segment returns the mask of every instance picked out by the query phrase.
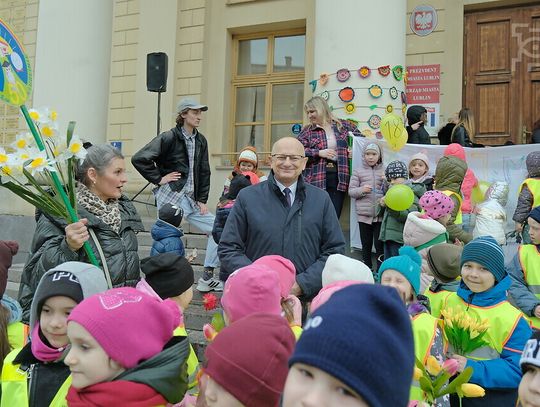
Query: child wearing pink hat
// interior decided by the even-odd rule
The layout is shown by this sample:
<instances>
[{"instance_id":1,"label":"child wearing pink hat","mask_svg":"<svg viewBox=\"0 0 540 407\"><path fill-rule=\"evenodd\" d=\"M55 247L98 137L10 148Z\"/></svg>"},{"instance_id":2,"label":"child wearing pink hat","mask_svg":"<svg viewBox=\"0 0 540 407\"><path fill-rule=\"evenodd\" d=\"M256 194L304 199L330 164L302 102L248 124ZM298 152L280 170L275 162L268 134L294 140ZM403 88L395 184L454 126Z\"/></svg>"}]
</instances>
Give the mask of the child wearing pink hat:
<instances>
[{"instance_id":1,"label":"child wearing pink hat","mask_svg":"<svg viewBox=\"0 0 540 407\"><path fill-rule=\"evenodd\" d=\"M180 402L187 388L187 379L185 364L189 351L189 343L185 337L173 337L173 331L179 325L180 315L178 307L171 299L163 301L130 287L124 287L106 291L88 298L75 307L68 318L67 334L71 343L71 348L64 361L71 371L72 383L67 396L68 406L109 405L128 405L153 406Z\"/></svg>"},{"instance_id":2,"label":"child wearing pink hat","mask_svg":"<svg viewBox=\"0 0 540 407\"><path fill-rule=\"evenodd\" d=\"M428 191L432 190L434 181L432 176L429 173L429 160L427 155L422 151L417 153L412 156L408 166L409 170L409 178L412 183L423 183Z\"/></svg>"},{"instance_id":3,"label":"child wearing pink hat","mask_svg":"<svg viewBox=\"0 0 540 407\"><path fill-rule=\"evenodd\" d=\"M429 248L437 244L448 242L448 234L445 226L454 208L454 204L451 198L437 190L428 191L421 197L419 203L424 212L411 212L407 217L403 233L403 237L405 245L412 246L418 251L422 258L421 275L421 285L420 289L422 293L430 284L433 278L433 274L429 266L427 259L427 252Z\"/></svg>"}]
</instances>

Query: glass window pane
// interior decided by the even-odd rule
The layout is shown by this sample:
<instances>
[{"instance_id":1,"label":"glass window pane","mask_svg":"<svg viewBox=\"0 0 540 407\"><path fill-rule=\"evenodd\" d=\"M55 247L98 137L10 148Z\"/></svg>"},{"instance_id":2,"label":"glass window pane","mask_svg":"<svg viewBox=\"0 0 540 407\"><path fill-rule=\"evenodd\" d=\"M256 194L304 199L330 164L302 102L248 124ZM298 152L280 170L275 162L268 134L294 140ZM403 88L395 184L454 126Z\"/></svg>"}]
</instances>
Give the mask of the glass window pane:
<instances>
[{"instance_id":1,"label":"glass window pane","mask_svg":"<svg viewBox=\"0 0 540 407\"><path fill-rule=\"evenodd\" d=\"M236 97L236 108L235 121L236 123L247 122L255 122L264 120L265 108L265 86L259 86L257 87L245 87L237 88Z\"/></svg>"},{"instance_id":2,"label":"glass window pane","mask_svg":"<svg viewBox=\"0 0 540 407\"><path fill-rule=\"evenodd\" d=\"M303 94L304 86L302 82L297 84L274 85L272 89L272 121L297 121L302 122L303 110Z\"/></svg>"},{"instance_id":3,"label":"glass window pane","mask_svg":"<svg viewBox=\"0 0 540 407\"><path fill-rule=\"evenodd\" d=\"M251 125L246 126L236 126L235 130L236 136L236 152L241 150L248 145L255 146L258 151L264 151L264 126L260 125L259 126Z\"/></svg>"},{"instance_id":4,"label":"glass window pane","mask_svg":"<svg viewBox=\"0 0 540 407\"><path fill-rule=\"evenodd\" d=\"M299 71L304 70L305 62L305 35L298 35L300 36L277 37L275 39L273 70L275 72L280 72Z\"/></svg>"},{"instance_id":5,"label":"glass window pane","mask_svg":"<svg viewBox=\"0 0 540 407\"><path fill-rule=\"evenodd\" d=\"M271 145L272 145L278 140L281 138L286 137L298 137L292 131L292 126L295 124L293 123L289 124L271 125ZM302 124L300 120L299 122L297 123Z\"/></svg>"},{"instance_id":6,"label":"glass window pane","mask_svg":"<svg viewBox=\"0 0 540 407\"><path fill-rule=\"evenodd\" d=\"M237 71L238 75L261 74L266 73L268 40L266 39L258 39L254 40L245 40L239 41L238 67Z\"/></svg>"}]
</instances>

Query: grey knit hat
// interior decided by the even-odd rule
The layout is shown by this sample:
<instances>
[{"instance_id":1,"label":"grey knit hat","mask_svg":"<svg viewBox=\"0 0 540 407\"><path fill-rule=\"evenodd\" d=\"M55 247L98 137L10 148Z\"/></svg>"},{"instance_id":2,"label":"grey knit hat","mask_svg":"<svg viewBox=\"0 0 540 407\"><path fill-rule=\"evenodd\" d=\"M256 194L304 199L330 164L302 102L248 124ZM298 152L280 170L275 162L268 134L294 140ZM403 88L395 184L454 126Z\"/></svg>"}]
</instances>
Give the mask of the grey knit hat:
<instances>
[{"instance_id":1,"label":"grey knit hat","mask_svg":"<svg viewBox=\"0 0 540 407\"><path fill-rule=\"evenodd\" d=\"M462 254L463 248L462 246L448 243L442 243L429 247L427 254L427 262L436 280L442 283L449 283L455 280L460 275L461 269L460 262Z\"/></svg>"}]
</instances>

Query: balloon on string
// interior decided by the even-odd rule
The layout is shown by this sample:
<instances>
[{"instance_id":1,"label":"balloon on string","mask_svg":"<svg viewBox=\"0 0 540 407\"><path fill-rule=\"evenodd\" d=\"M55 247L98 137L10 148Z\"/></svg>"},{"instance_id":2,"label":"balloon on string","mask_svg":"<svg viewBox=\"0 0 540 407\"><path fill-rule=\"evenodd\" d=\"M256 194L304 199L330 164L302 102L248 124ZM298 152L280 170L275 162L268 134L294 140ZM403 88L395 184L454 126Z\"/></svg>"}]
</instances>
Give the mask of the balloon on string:
<instances>
[{"instance_id":1,"label":"balloon on string","mask_svg":"<svg viewBox=\"0 0 540 407\"><path fill-rule=\"evenodd\" d=\"M382 134L384 138L388 143L389 147L394 151L398 151L406 144L408 136L407 132L404 126L403 121L400 117L393 113L388 113L383 116L380 125L380 129Z\"/></svg>"},{"instance_id":2,"label":"balloon on string","mask_svg":"<svg viewBox=\"0 0 540 407\"><path fill-rule=\"evenodd\" d=\"M387 207L393 210L398 211L402 211L407 209L413 204L414 200L414 193L410 187L406 185L402 184L396 184L391 187L386 194L384 200Z\"/></svg>"},{"instance_id":3,"label":"balloon on string","mask_svg":"<svg viewBox=\"0 0 540 407\"><path fill-rule=\"evenodd\" d=\"M485 195L487 191L491 184L489 182L485 181L479 181L477 185L473 188L471 194L471 198L472 202L477 204L483 202L485 199Z\"/></svg>"}]
</instances>

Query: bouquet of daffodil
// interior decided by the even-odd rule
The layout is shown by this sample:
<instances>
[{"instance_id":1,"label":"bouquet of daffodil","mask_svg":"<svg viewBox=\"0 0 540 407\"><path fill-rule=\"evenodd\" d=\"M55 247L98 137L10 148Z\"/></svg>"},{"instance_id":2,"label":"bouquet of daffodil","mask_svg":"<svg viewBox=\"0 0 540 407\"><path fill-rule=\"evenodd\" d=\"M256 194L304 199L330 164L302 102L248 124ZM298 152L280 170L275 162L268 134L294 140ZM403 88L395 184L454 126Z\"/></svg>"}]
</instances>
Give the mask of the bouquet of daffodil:
<instances>
[{"instance_id":1,"label":"bouquet of daffodil","mask_svg":"<svg viewBox=\"0 0 540 407\"><path fill-rule=\"evenodd\" d=\"M488 344L483 338L489 327L489 320L479 320L463 311L458 311L452 308L449 308L441 311L444 321L444 333L449 343L453 348L455 353L461 355L465 355L470 353Z\"/></svg>"},{"instance_id":2,"label":"bouquet of daffodil","mask_svg":"<svg viewBox=\"0 0 540 407\"><path fill-rule=\"evenodd\" d=\"M483 397L486 391L481 387L475 384L467 383L472 375L473 371L471 367L466 368L449 383L449 379L457 373L459 364L457 360L453 359L448 359L441 365L434 356L429 356L425 366L420 360L416 359L416 365L414 369L414 380L419 383L423 396L422 402L417 400L409 402L409 407L416 407L431 406L437 399L446 395L457 394L460 399L463 397Z\"/></svg>"},{"instance_id":3,"label":"bouquet of daffodil","mask_svg":"<svg viewBox=\"0 0 540 407\"><path fill-rule=\"evenodd\" d=\"M72 208L76 209L75 186L75 160L81 160L85 158L86 152L79 137L73 134L75 123L70 121L66 136L62 136L59 131L56 111L47 109L39 110L30 109L29 113L39 136L37 140L30 132L17 135L15 140L11 145L12 151L8 152L0 146L0 184L44 212L50 215L63 218L70 222L70 214L62 198L62 193L67 194ZM53 173L61 180L61 186L54 182Z\"/></svg>"}]
</instances>

